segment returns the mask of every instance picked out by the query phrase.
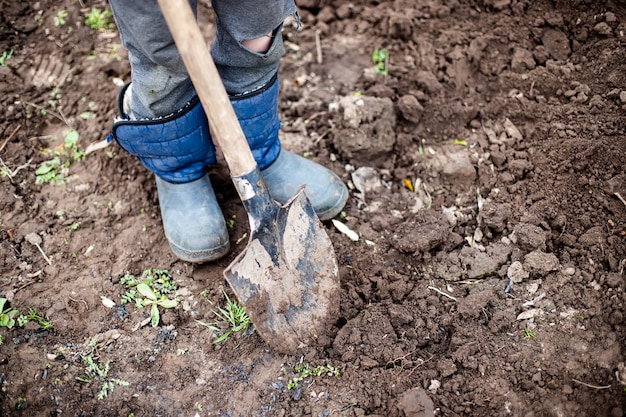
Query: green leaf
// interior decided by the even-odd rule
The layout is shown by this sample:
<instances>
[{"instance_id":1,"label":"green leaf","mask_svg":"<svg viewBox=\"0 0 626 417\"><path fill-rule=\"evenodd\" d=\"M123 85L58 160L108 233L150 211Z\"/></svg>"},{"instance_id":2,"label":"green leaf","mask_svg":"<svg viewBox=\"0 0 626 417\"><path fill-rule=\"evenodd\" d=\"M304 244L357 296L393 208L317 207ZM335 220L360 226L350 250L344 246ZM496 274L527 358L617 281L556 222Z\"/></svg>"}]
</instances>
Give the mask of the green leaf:
<instances>
[{"instance_id":1,"label":"green leaf","mask_svg":"<svg viewBox=\"0 0 626 417\"><path fill-rule=\"evenodd\" d=\"M137 290L145 297L153 301L157 301L157 297L153 291L148 285L144 283L141 283L137 285Z\"/></svg>"},{"instance_id":2,"label":"green leaf","mask_svg":"<svg viewBox=\"0 0 626 417\"><path fill-rule=\"evenodd\" d=\"M3 312L4 306L7 301L7 299L5 298L1 298L0 296L0 313Z\"/></svg>"},{"instance_id":3,"label":"green leaf","mask_svg":"<svg viewBox=\"0 0 626 417\"><path fill-rule=\"evenodd\" d=\"M65 145L67 148L71 148L75 146L78 142L79 138L79 134L76 130L70 129L69 129L65 131Z\"/></svg>"},{"instance_id":4,"label":"green leaf","mask_svg":"<svg viewBox=\"0 0 626 417\"><path fill-rule=\"evenodd\" d=\"M57 165L56 166L50 163L52 161L47 161L41 164L39 168L34 173L38 176L46 174L55 169Z\"/></svg>"},{"instance_id":5,"label":"green leaf","mask_svg":"<svg viewBox=\"0 0 626 417\"><path fill-rule=\"evenodd\" d=\"M163 299L158 302L158 304L162 307L168 309L177 307L178 303L178 300L174 299Z\"/></svg>"},{"instance_id":6,"label":"green leaf","mask_svg":"<svg viewBox=\"0 0 626 417\"><path fill-rule=\"evenodd\" d=\"M160 319L160 315L157 304L152 304L151 311L151 323L152 327L157 327L159 323Z\"/></svg>"},{"instance_id":7,"label":"green leaf","mask_svg":"<svg viewBox=\"0 0 626 417\"><path fill-rule=\"evenodd\" d=\"M218 344L223 341L225 340L231 335L232 331L228 331L218 338L211 343L216 344Z\"/></svg>"}]
</instances>

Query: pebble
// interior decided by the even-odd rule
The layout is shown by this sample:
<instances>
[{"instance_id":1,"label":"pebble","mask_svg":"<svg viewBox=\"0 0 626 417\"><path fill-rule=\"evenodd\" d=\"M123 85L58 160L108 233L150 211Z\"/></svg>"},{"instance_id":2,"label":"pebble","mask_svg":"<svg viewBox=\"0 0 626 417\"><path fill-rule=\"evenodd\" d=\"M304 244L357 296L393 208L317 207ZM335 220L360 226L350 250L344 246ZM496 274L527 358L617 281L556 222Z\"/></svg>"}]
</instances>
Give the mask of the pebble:
<instances>
[{"instance_id":1,"label":"pebble","mask_svg":"<svg viewBox=\"0 0 626 417\"><path fill-rule=\"evenodd\" d=\"M605 15L605 21L608 23L613 23L617 22L617 18L614 12L607 12Z\"/></svg>"},{"instance_id":2,"label":"pebble","mask_svg":"<svg viewBox=\"0 0 626 417\"><path fill-rule=\"evenodd\" d=\"M441 386L441 382L437 380L431 380L430 384L428 388L428 391L435 393L437 392L437 391Z\"/></svg>"},{"instance_id":3,"label":"pebble","mask_svg":"<svg viewBox=\"0 0 626 417\"><path fill-rule=\"evenodd\" d=\"M571 267L567 267L569 268L562 269L564 270L562 271L564 275L568 275L571 276L575 274L575 268Z\"/></svg>"},{"instance_id":4,"label":"pebble","mask_svg":"<svg viewBox=\"0 0 626 417\"><path fill-rule=\"evenodd\" d=\"M602 22L595 25L593 30L598 34L604 36L611 36L613 35L613 31L611 27L605 22Z\"/></svg>"}]
</instances>

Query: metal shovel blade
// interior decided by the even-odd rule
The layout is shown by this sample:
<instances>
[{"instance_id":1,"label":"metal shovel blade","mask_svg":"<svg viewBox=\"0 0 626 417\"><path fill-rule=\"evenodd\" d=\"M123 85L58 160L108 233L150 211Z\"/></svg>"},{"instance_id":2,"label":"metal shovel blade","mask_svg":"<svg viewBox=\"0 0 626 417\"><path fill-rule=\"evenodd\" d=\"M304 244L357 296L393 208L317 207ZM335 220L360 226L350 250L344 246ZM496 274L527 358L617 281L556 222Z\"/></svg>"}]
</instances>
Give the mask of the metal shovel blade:
<instances>
[{"instance_id":1,"label":"metal shovel blade","mask_svg":"<svg viewBox=\"0 0 626 417\"><path fill-rule=\"evenodd\" d=\"M245 192L241 192L241 179L233 179L248 213L251 225L251 235L247 246L223 273L250 317L260 335L272 349L282 353L292 354L299 348L309 345L326 333L330 320L336 320L339 309L339 285L338 269L332 244L302 188L292 199L283 206L270 199L261 177L250 180L243 180L251 198L244 199Z\"/></svg>"}]
</instances>

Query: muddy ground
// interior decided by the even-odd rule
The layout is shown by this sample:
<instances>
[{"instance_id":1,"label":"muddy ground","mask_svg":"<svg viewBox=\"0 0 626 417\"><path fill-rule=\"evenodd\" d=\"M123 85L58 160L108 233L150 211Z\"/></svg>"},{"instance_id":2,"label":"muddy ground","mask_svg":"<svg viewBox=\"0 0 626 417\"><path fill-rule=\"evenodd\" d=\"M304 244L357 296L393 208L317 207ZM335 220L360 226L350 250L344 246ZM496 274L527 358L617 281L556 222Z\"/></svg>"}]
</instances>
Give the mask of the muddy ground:
<instances>
[{"instance_id":1,"label":"muddy ground","mask_svg":"<svg viewBox=\"0 0 626 417\"><path fill-rule=\"evenodd\" d=\"M308 0L299 2L304 27L297 35L291 23L284 30L287 52L281 68L283 145L330 167L350 185L350 197L340 221L360 236L355 242L329 222L324 225L334 245L341 276L341 310L327 340L288 356L272 352L253 329L213 345L218 334L197 322L217 322L214 312L231 293L221 273L246 244L248 221L222 161L211 174L229 224L233 253L215 264L193 265L174 258L162 231L153 176L114 143L101 147L116 113L116 97L121 84L130 80L130 68L115 28L92 29L84 21L93 8L107 9L103 0L18 2L0 0L1 191L0 196L0 295L22 314L32 309L55 326L44 331L35 322L0 328L0 414L4 416L408 416L623 416L626 409L625 375L626 253L626 7L625 2L484 0L355 1ZM150 313L121 302L125 274L140 276L146 269L166 269L177 287L178 308L163 310L158 327L140 324ZM70 165L53 173L56 183L37 182L37 169L56 156ZM303 366L335 368L340 372L296 380ZM211 5L200 4L200 19L209 42L213 33ZM81 161L72 157L69 128L78 132L78 150L87 153ZM371 54L387 48L387 59L376 68ZM100 376L89 375L87 357L104 371ZM102 296L116 304L107 308Z\"/></svg>"}]
</instances>

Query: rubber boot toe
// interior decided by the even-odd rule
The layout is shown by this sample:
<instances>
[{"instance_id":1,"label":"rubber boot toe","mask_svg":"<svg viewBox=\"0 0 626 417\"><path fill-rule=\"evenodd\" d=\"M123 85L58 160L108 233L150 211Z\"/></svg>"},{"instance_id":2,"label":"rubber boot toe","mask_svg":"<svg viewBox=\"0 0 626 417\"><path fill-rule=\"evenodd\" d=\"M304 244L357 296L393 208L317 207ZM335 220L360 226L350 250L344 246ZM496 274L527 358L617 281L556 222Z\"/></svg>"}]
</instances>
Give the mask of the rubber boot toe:
<instances>
[{"instance_id":1,"label":"rubber boot toe","mask_svg":"<svg viewBox=\"0 0 626 417\"><path fill-rule=\"evenodd\" d=\"M208 173L198 179L185 183L170 183L156 176L158 195L165 235L174 254L184 261L199 263L212 261L220 258L228 252L230 247L228 232L223 214L219 206Z\"/></svg>"},{"instance_id":2,"label":"rubber boot toe","mask_svg":"<svg viewBox=\"0 0 626 417\"><path fill-rule=\"evenodd\" d=\"M262 170L263 177L273 198L280 203L284 204L295 195L301 186L306 184L305 192L316 213L321 220L328 220L339 214L345 205L348 197L348 189L338 176L328 169L312 161L288 151L282 149L276 160L269 166Z\"/></svg>"}]
</instances>

